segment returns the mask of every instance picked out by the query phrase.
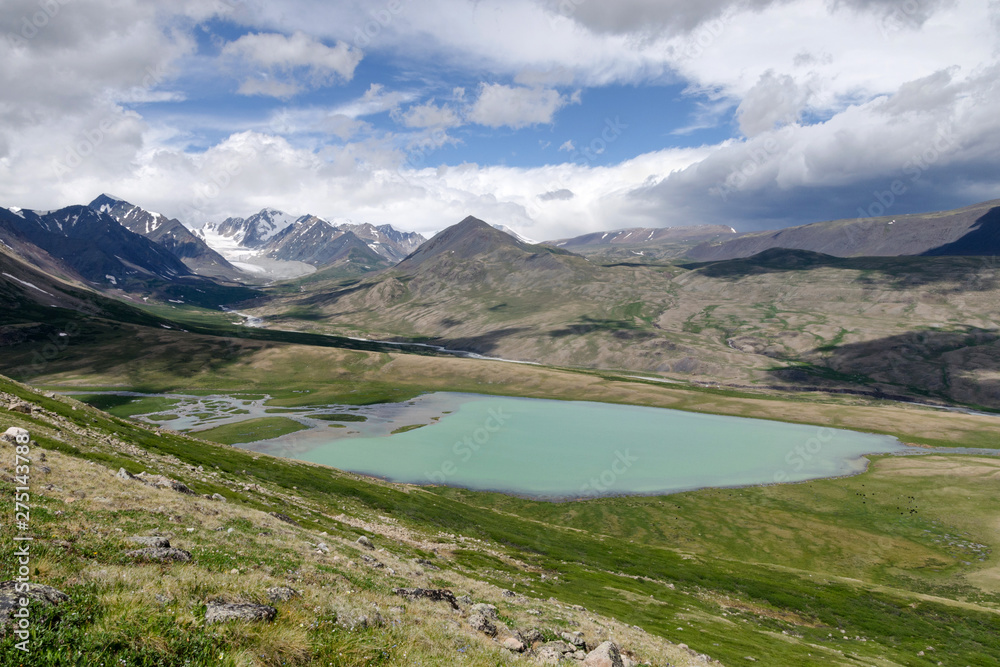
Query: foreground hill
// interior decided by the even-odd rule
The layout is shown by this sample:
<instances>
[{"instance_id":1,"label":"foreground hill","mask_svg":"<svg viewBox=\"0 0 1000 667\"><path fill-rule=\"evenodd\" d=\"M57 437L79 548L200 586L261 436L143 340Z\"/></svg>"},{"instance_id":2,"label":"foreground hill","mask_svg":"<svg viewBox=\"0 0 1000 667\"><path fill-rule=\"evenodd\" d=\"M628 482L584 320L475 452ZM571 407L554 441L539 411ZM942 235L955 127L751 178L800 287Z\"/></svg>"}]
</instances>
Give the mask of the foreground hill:
<instances>
[{"instance_id":1,"label":"foreground hill","mask_svg":"<svg viewBox=\"0 0 1000 667\"><path fill-rule=\"evenodd\" d=\"M822 222L779 230L742 235L735 239L706 242L690 250L688 256L701 262L749 257L772 248L807 250L840 257L929 255L934 256L995 256L1000 254L1000 200L994 200L955 210L923 214L875 217Z\"/></svg>"}]
</instances>

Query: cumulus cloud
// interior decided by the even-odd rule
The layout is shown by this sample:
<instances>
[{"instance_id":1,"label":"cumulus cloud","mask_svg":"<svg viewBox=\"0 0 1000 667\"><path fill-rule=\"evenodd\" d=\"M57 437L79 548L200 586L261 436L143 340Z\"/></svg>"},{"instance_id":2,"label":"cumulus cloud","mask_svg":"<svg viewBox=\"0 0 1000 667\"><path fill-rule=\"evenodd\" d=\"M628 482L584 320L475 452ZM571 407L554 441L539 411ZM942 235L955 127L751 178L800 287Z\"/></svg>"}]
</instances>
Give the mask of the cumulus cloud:
<instances>
[{"instance_id":1,"label":"cumulus cloud","mask_svg":"<svg viewBox=\"0 0 1000 667\"><path fill-rule=\"evenodd\" d=\"M340 41L330 48L317 39L302 32L296 32L290 36L274 33L253 33L245 35L225 45L222 50L222 56L249 66L255 66L259 70L242 82L239 89L241 95L266 95L276 97L289 97L302 91L307 85L316 86L328 85L338 80L349 82L362 58L362 51Z\"/></svg>"},{"instance_id":2,"label":"cumulus cloud","mask_svg":"<svg viewBox=\"0 0 1000 667\"><path fill-rule=\"evenodd\" d=\"M461 118L455 110L447 105L437 106L432 100L426 103L409 107L405 112L399 112L395 114L396 119L406 127L415 128L449 128L458 126L462 123Z\"/></svg>"},{"instance_id":3,"label":"cumulus cloud","mask_svg":"<svg viewBox=\"0 0 1000 667\"><path fill-rule=\"evenodd\" d=\"M395 110L401 104L409 102L416 98L416 94L412 92L398 91L386 91L384 84L372 83L368 89L361 97L335 108L332 113L346 116L352 118L356 118Z\"/></svg>"},{"instance_id":4,"label":"cumulus cloud","mask_svg":"<svg viewBox=\"0 0 1000 667\"><path fill-rule=\"evenodd\" d=\"M744 135L753 136L782 125L796 122L807 99L807 93L803 91L790 75L777 75L770 70L762 75L757 83L746 93L736 112L740 128Z\"/></svg>"},{"instance_id":5,"label":"cumulus cloud","mask_svg":"<svg viewBox=\"0 0 1000 667\"><path fill-rule=\"evenodd\" d=\"M556 112L571 100L552 89L482 83L480 87L480 93L469 114L469 119L478 124L495 128L507 126L516 129L538 124L550 124Z\"/></svg>"}]
</instances>

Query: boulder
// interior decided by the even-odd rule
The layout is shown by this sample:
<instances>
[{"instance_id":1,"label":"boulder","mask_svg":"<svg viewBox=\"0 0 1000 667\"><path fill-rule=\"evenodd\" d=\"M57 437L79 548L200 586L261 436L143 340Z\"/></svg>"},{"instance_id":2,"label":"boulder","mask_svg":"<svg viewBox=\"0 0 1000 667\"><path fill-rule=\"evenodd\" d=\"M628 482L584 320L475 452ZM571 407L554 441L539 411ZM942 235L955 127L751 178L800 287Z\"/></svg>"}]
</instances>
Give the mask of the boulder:
<instances>
[{"instance_id":1,"label":"boulder","mask_svg":"<svg viewBox=\"0 0 1000 667\"><path fill-rule=\"evenodd\" d=\"M372 567L378 569L386 568L385 567L384 563L383 563L371 556L365 555L367 554L362 554L361 559L366 563Z\"/></svg>"},{"instance_id":2,"label":"boulder","mask_svg":"<svg viewBox=\"0 0 1000 667\"><path fill-rule=\"evenodd\" d=\"M213 493L210 497L210 499L220 502L224 503L228 501L225 497L218 493Z\"/></svg>"},{"instance_id":3,"label":"boulder","mask_svg":"<svg viewBox=\"0 0 1000 667\"><path fill-rule=\"evenodd\" d=\"M30 415L33 410L33 406L29 403L15 399L10 404L8 408L11 412L13 412Z\"/></svg>"},{"instance_id":4,"label":"boulder","mask_svg":"<svg viewBox=\"0 0 1000 667\"><path fill-rule=\"evenodd\" d=\"M503 647L513 652L520 653L524 652L526 648L525 644L517 638L509 637L502 642Z\"/></svg>"},{"instance_id":5,"label":"boulder","mask_svg":"<svg viewBox=\"0 0 1000 667\"><path fill-rule=\"evenodd\" d=\"M361 536L356 540L356 544L357 544L367 549L372 550L376 549L374 545L369 538L365 536Z\"/></svg>"},{"instance_id":6,"label":"boulder","mask_svg":"<svg viewBox=\"0 0 1000 667\"><path fill-rule=\"evenodd\" d=\"M206 624L220 623L235 620L250 622L273 621L278 611L273 607L264 605L244 603L229 603L212 601L207 603L205 619Z\"/></svg>"},{"instance_id":7,"label":"boulder","mask_svg":"<svg viewBox=\"0 0 1000 667\"><path fill-rule=\"evenodd\" d=\"M539 661L543 664L557 664L563 659L564 655L573 653L573 648L563 642L557 641L555 642L548 642L537 648L536 655Z\"/></svg>"},{"instance_id":8,"label":"boulder","mask_svg":"<svg viewBox=\"0 0 1000 667\"><path fill-rule=\"evenodd\" d=\"M136 479L136 477L123 468L120 468L118 472L116 473L115 477L127 481Z\"/></svg>"},{"instance_id":9,"label":"boulder","mask_svg":"<svg viewBox=\"0 0 1000 667\"><path fill-rule=\"evenodd\" d=\"M170 548L170 543L168 538L156 536L133 536L127 538L127 541L147 547L166 548Z\"/></svg>"},{"instance_id":10,"label":"boulder","mask_svg":"<svg viewBox=\"0 0 1000 667\"><path fill-rule=\"evenodd\" d=\"M582 633L578 633L562 632L560 635L561 639L574 646L581 649L585 649L586 645L585 641L583 638Z\"/></svg>"},{"instance_id":11,"label":"boulder","mask_svg":"<svg viewBox=\"0 0 1000 667\"><path fill-rule=\"evenodd\" d=\"M479 613L474 613L469 618L469 626L473 629L494 638L497 633L497 627L492 621L484 615Z\"/></svg>"},{"instance_id":12,"label":"boulder","mask_svg":"<svg viewBox=\"0 0 1000 667\"><path fill-rule=\"evenodd\" d=\"M158 547L147 547L142 549L126 552L126 556L143 561L170 562L186 562L190 561L192 557L190 553L181 549Z\"/></svg>"},{"instance_id":13,"label":"boulder","mask_svg":"<svg viewBox=\"0 0 1000 667\"><path fill-rule=\"evenodd\" d=\"M30 438L30 435L28 431L22 428L16 427L10 427L0 436L0 440L13 444L19 444L27 443Z\"/></svg>"},{"instance_id":14,"label":"boulder","mask_svg":"<svg viewBox=\"0 0 1000 667\"><path fill-rule=\"evenodd\" d=\"M267 594L270 601L275 602L284 602L300 595L298 591L289 587L274 587L266 589Z\"/></svg>"},{"instance_id":15,"label":"boulder","mask_svg":"<svg viewBox=\"0 0 1000 667\"><path fill-rule=\"evenodd\" d=\"M415 600L423 598L435 601L443 601L448 602L453 609L458 610L459 606L454 594L450 591L445 589L402 588L401 588L397 588L393 590L393 594Z\"/></svg>"},{"instance_id":16,"label":"boulder","mask_svg":"<svg viewBox=\"0 0 1000 667\"><path fill-rule=\"evenodd\" d=\"M497 619L497 608L491 604L480 603L472 606L470 613L473 614L479 614L491 620Z\"/></svg>"},{"instance_id":17,"label":"boulder","mask_svg":"<svg viewBox=\"0 0 1000 667\"><path fill-rule=\"evenodd\" d=\"M11 621L12 614L21 607L21 598L27 598L31 601L37 601L47 606L56 605L69 599L66 594L54 588L45 585L29 583L26 591L19 591L17 587L25 585L14 581L7 581L0 584L0 626L5 625Z\"/></svg>"},{"instance_id":18,"label":"boulder","mask_svg":"<svg viewBox=\"0 0 1000 667\"><path fill-rule=\"evenodd\" d=\"M537 643L546 641L544 636L536 627L528 630L522 631L519 634L520 639L529 646Z\"/></svg>"},{"instance_id":19,"label":"boulder","mask_svg":"<svg viewBox=\"0 0 1000 667\"><path fill-rule=\"evenodd\" d=\"M614 642L606 641L589 653L584 659L583 664L586 667L624 667L624 663L618 647Z\"/></svg>"},{"instance_id":20,"label":"boulder","mask_svg":"<svg viewBox=\"0 0 1000 667\"><path fill-rule=\"evenodd\" d=\"M291 525L300 526L300 524L289 516L276 512L270 512L269 515L283 522L291 524Z\"/></svg>"}]
</instances>

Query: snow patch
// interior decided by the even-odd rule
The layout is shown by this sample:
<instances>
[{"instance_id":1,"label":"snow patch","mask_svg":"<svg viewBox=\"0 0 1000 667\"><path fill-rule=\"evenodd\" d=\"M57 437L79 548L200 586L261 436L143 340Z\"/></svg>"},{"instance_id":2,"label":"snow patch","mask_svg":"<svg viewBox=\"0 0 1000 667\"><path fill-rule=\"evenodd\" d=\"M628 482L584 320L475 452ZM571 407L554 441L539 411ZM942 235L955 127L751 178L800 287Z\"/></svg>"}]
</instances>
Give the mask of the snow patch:
<instances>
[{"instance_id":1,"label":"snow patch","mask_svg":"<svg viewBox=\"0 0 1000 667\"><path fill-rule=\"evenodd\" d=\"M44 290L29 282L20 279L8 273L4 272L2 275L7 277L23 285L36 290L51 297L54 297L54 295Z\"/></svg>"},{"instance_id":2,"label":"snow patch","mask_svg":"<svg viewBox=\"0 0 1000 667\"><path fill-rule=\"evenodd\" d=\"M117 281L115 277L109 274L106 274L105 278L113 285L117 285Z\"/></svg>"}]
</instances>

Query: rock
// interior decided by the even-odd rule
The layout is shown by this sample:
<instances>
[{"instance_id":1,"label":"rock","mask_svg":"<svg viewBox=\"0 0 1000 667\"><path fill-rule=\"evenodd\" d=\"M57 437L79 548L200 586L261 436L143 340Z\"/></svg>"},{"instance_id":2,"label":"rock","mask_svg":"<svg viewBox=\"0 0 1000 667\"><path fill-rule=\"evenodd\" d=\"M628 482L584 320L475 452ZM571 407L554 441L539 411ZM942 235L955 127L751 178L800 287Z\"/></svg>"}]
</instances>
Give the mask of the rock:
<instances>
[{"instance_id":1,"label":"rock","mask_svg":"<svg viewBox=\"0 0 1000 667\"><path fill-rule=\"evenodd\" d=\"M11 412L13 412L30 415L33 409L32 405L26 402L15 399L10 404L8 408Z\"/></svg>"},{"instance_id":2,"label":"rock","mask_svg":"<svg viewBox=\"0 0 1000 667\"><path fill-rule=\"evenodd\" d=\"M17 590L25 585L14 581L7 581L0 584L0 627L12 621L12 614L21 608L21 598L27 598L32 601L40 602L47 606L56 605L69 599L66 594L54 588L45 585L29 583L26 590Z\"/></svg>"},{"instance_id":3,"label":"rock","mask_svg":"<svg viewBox=\"0 0 1000 667\"><path fill-rule=\"evenodd\" d=\"M120 468L118 472L116 473L115 477L119 479L125 480L127 481L136 479L136 477L123 468Z\"/></svg>"},{"instance_id":4,"label":"rock","mask_svg":"<svg viewBox=\"0 0 1000 667\"><path fill-rule=\"evenodd\" d=\"M361 557L364 562L365 562L374 568L379 569L385 568L385 565L381 562L373 557L369 556L363 553Z\"/></svg>"},{"instance_id":5,"label":"rock","mask_svg":"<svg viewBox=\"0 0 1000 667\"><path fill-rule=\"evenodd\" d=\"M560 634L561 639L578 648L585 649L586 645L582 635L582 633L574 633L564 632Z\"/></svg>"},{"instance_id":6,"label":"rock","mask_svg":"<svg viewBox=\"0 0 1000 667\"><path fill-rule=\"evenodd\" d=\"M266 590L268 597L272 602L284 602L300 595L298 591L289 587L273 587Z\"/></svg>"},{"instance_id":7,"label":"rock","mask_svg":"<svg viewBox=\"0 0 1000 667\"><path fill-rule=\"evenodd\" d=\"M38 468L43 474L47 474L51 473L51 468L43 465Z\"/></svg>"},{"instance_id":8,"label":"rock","mask_svg":"<svg viewBox=\"0 0 1000 667\"><path fill-rule=\"evenodd\" d=\"M479 614L489 619L493 620L497 619L497 608L491 604L480 603L472 606L470 613L473 614Z\"/></svg>"},{"instance_id":9,"label":"rock","mask_svg":"<svg viewBox=\"0 0 1000 667\"><path fill-rule=\"evenodd\" d=\"M584 667L624 667L624 663L617 645L609 640L601 644L586 656L583 662Z\"/></svg>"},{"instance_id":10,"label":"rock","mask_svg":"<svg viewBox=\"0 0 1000 667\"><path fill-rule=\"evenodd\" d=\"M197 495L194 491L181 482L169 478L162 475L145 475L140 479L146 484L153 487L172 490L187 495Z\"/></svg>"},{"instance_id":11,"label":"rock","mask_svg":"<svg viewBox=\"0 0 1000 667\"><path fill-rule=\"evenodd\" d=\"M297 521L286 515L276 512L270 512L269 515L283 522L291 524L291 525L300 526L300 525Z\"/></svg>"},{"instance_id":12,"label":"rock","mask_svg":"<svg viewBox=\"0 0 1000 667\"><path fill-rule=\"evenodd\" d=\"M126 556L139 560L147 561L168 562L174 561L181 562L186 562L190 561L192 557L190 553L181 549L157 547L148 547L142 549L126 552Z\"/></svg>"},{"instance_id":13,"label":"rock","mask_svg":"<svg viewBox=\"0 0 1000 667\"><path fill-rule=\"evenodd\" d=\"M572 653L576 651L575 647L565 642L556 640L556 641L546 642L539 647L539 651L546 649L556 651L561 655L567 653Z\"/></svg>"},{"instance_id":14,"label":"rock","mask_svg":"<svg viewBox=\"0 0 1000 667\"><path fill-rule=\"evenodd\" d=\"M545 641L544 635L536 628L534 628L521 632L519 635L523 642L528 645L532 645L536 643Z\"/></svg>"},{"instance_id":15,"label":"rock","mask_svg":"<svg viewBox=\"0 0 1000 667\"><path fill-rule=\"evenodd\" d=\"M510 590L503 590L502 592L502 596L505 597L516 597L516 593Z\"/></svg>"},{"instance_id":16,"label":"rock","mask_svg":"<svg viewBox=\"0 0 1000 667\"><path fill-rule=\"evenodd\" d=\"M317 550L325 554L330 552L329 546L324 542L319 542L316 546Z\"/></svg>"},{"instance_id":17,"label":"rock","mask_svg":"<svg viewBox=\"0 0 1000 667\"><path fill-rule=\"evenodd\" d=\"M418 564L421 565L427 569L434 570L440 570L441 568L436 565L432 562L428 560L424 559L419 559L419 558L414 561Z\"/></svg>"},{"instance_id":18,"label":"rock","mask_svg":"<svg viewBox=\"0 0 1000 667\"><path fill-rule=\"evenodd\" d=\"M445 589L402 588L401 588L397 588L393 590L393 594L414 600L425 598L434 601L443 601L448 602L453 609L458 610L459 606L454 594L450 591Z\"/></svg>"},{"instance_id":19,"label":"rock","mask_svg":"<svg viewBox=\"0 0 1000 667\"><path fill-rule=\"evenodd\" d=\"M464 595L457 599L457 600L463 604L470 605L472 604L472 598L468 595Z\"/></svg>"},{"instance_id":20,"label":"rock","mask_svg":"<svg viewBox=\"0 0 1000 667\"><path fill-rule=\"evenodd\" d=\"M273 621L277 612L274 607L256 604L234 604L214 601L207 603L205 619L206 624L220 623L232 620L239 620L248 622Z\"/></svg>"},{"instance_id":21,"label":"rock","mask_svg":"<svg viewBox=\"0 0 1000 667\"><path fill-rule=\"evenodd\" d=\"M561 642L549 642L537 648L536 655L539 661L545 664L557 664L562 660L564 655L573 652L571 647Z\"/></svg>"},{"instance_id":22,"label":"rock","mask_svg":"<svg viewBox=\"0 0 1000 667\"><path fill-rule=\"evenodd\" d=\"M586 659L587 654L585 650L578 650L570 654L565 654L573 659L578 661L582 661Z\"/></svg>"},{"instance_id":23,"label":"rock","mask_svg":"<svg viewBox=\"0 0 1000 667\"><path fill-rule=\"evenodd\" d=\"M502 642L503 647L513 652L520 653L524 652L526 648L525 644L517 638L509 637Z\"/></svg>"},{"instance_id":24,"label":"rock","mask_svg":"<svg viewBox=\"0 0 1000 667\"><path fill-rule=\"evenodd\" d=\"M367 549L372 550L376 549L374 545L369 538L365 536L361 536L356 540L356 544L357 544Z\"/></svg>"},{"instance_id":25,"label":"rock","mask_svg":"<svg viewBox=\"0 0 1000 667\"><path fill-rule=\"evenodd\" d=\"M157 603L164 606L168 605L173 602L173 598L161 594L157 594L153 596Z\"/></svg>"},{"instance_id":26,"label":"rock","mask_svg":"<svg viewBox=\"0 0 1000 667\"><path fill-rule=\"evenodd\" d=\"M16 427L10 427L0 436L0 440L13 444L24 444L28 442L30 438L30 435L28 431L22 428Z\"/></svg>"},{"instance_id":27,"label":"rock","mask_svg":"<svg viewBox=\"0 0 1000 667\"><path fill-rule=\"evenodd\" d=\"M497 633L497 629L491 620L484 615L476 612L469 617L469 623L470 627L491 637L495 637Z\"/></svg>"},{"instance_id":28,"label":"rock","mask_svg":"<svg viewBox=\"0 0 1000 667\"><path fill-rule=\"evenodd\" d=\"M210 497L211 500L215 500L216 501L225 503L227 500L225 497L218 493L213 493Z\"/></svg>"},{"instance_id":29,"label":"rock","mask_svg":"<svg viewBox=\"0 0 1000 667\"><path fill-rule=\"evenodd\" d=\"M147 547L166 548L170 548L170 543L168 538L156 536L133 536L127 538L127 541Z\"/></svg>"}]
</instances>

